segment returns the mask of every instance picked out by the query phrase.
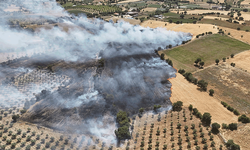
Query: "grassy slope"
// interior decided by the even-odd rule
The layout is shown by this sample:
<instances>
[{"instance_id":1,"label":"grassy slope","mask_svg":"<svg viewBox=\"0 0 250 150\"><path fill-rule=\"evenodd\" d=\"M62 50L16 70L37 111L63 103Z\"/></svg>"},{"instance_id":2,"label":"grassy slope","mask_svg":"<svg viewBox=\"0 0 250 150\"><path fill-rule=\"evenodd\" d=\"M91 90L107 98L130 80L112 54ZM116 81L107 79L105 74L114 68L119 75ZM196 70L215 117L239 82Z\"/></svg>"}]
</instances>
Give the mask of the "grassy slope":
<instances>
[{"instance_id":1,"label":"grassy slope","mask_svg":"<svg viewBox=\"0 0 250 150\"><path fill-rule=\"evenodd\" d=\"M226 36L215 34L216 35L212 35L204 37L203 37L185 45L174 48L171 50L164 50L163 53L164 53L171 59L173 59L174 66L178 69L184 68L185 69L189 71L192 71L196 69L193 65L194 61L198 58L200 58L205 62L205 66L212 65L215 61L215 59L220 59L220 61L223 57L227 57L233 53L234 54L238 53L242 51L250 49L250 45L244 43L240 41L230 38Z\"/></svg>"}]
</instances>

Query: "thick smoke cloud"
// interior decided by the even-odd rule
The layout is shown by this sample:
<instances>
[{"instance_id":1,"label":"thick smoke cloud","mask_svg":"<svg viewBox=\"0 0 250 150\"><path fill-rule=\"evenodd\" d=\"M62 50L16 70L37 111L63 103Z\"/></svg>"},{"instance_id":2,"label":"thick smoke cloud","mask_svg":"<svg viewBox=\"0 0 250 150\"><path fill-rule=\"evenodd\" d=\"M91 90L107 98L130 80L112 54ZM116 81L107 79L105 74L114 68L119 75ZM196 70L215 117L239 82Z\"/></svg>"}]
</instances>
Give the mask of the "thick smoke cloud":
<instances>
[{"instance_id":1,"label":"thick smoke cloud","mask_svg":"<svg viewBox=\"0 0 250 150\"><path fill-rule=\"evenodd\" d=\"M40 85L43 88L36 91L31 91L24 94L13 86L11 91L17 91L13 98L19 97L30 98L39 93L44 88L52 92L45 98L41 97L41 102L30 109L30 114L33 115L38 112L42 114L41 108L49 106L54 109L55 107L63 110L58 110L57 114L66 114L67 110L77 108L75 119L69 118L63 120L64 124L55 127L66 130L71 121L80 120L86 120L78 124L79 128L74 128L76 132L95 135L103 140L115 141L113 129L115 126L113 115L120 109L129 111L131 115L135 114L139 108L143 107L147 108L156 104L168 105L169 99L171 92L170 90L171 84L166 80L175 76L175 70L164 61L160 60L153 52L159 47L164 48L169 45L175 46L180 44L184 41L191 39L191 35L187 33L168 31L162 28L152 29L139 26L134 26L126 22L120 22L116 23L108 22L98 19L89 19L84 16L77 17L70 15L54 1L48 0L4 0L0 6L0 15L3 16L0 21L0 52L2 56L9 56L9 59L17 58L24 55L31 56L39 53L46 54L52 60L63 60L66 62L86 62L103 58L105 62L103 70L98 74L98 67L92 67L80 75L74 71L62 72L71 78L71 83L68 87L73 87L71 92L62 82L55 80L57 84L52 86L51 83ZM39 20L44 19L53 22L55 26L50 29L41 29L31 32L23 29L18 25L25 20ZM57 117L52 115L45 119L49 122L58 123L59 119L63 119L64 115ZM6 12L7 7L10 11L13 4L27 12ZM3 78L8 75L1 71L0 76ZM45 59L44 55L39 55L39 60ZM8 102L3 101L2 104L8 107ZM66 26L68 31L64 30L61 25ZM0 57L0 62L8 59ZM107 132L109 133L104 138L102 135ZM34 121L39 121L39 118L35 118ZM15 24L9 24L14 20ZM6 87L6 83L1 85ZM4 70L8 69L5 65Z\"/></svg>"}]
</instances>

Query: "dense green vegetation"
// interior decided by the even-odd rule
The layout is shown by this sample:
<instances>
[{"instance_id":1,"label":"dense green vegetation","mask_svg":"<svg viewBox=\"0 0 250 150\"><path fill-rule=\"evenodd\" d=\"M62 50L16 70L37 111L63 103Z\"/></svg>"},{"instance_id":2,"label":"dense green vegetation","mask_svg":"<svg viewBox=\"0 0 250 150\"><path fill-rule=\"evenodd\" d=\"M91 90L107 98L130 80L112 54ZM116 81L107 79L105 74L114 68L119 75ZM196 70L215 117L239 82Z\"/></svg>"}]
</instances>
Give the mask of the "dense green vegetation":
<instances>
[{"instance_id":1,"label":"dense green vegetation","mask_svg":"<svg viewBox=\"0 0 250 150\"><path fill-rule=\"evenodd\" d=\"M115 130L115 133L118 139L121 140L127 139L130 138L129 127L129 123L130 121L128 117L126 112L124 111L119 111L117 114L117 121L119 125L119 126L118 130Z\"/></svg>"},{"instance_id":2,"label":"dense green vegetation","mask_svg":"<svg viewBox=\"0 0 250 150\"><path fill-rule=\"evenodd\" d=\"M184 102L178 101L172 104L174 105L172 107L173 111L180 111L182 109L183 103Z\"/></svg>"},{"instance_id":3,"label":"dense green vegetation","mask_svg":"<svg viewBox=\"0 0 250 150\"><path fill-rule=\"evenodd\" d=\"M239 123L240 122L245 123L250 123L250 118L248 118L245 114L241 116L238 118Z\"/></svg>"},{"instance_id":4,"label":"dense green vegetation","mask_svg":"<svg viewBox=\"0 0 250 150\"><path fill-rule=\"evenodd\" d=\"M68 12L77 16L77 15L82 14L89 14L89 12L86 12L82 10L69 10Z\"/></svg>"},{"instance_id":5,"label":"dense green vegetation","mask_svg":"<svg viewBox=\"0 0 250 150\"><path fill-rule=\"evenodd\" d=\"M226 147L231 150L240 150L240 146L234 143L233 140L228 140L227 144L226 142Z\"/></svg>"}]
</instances>

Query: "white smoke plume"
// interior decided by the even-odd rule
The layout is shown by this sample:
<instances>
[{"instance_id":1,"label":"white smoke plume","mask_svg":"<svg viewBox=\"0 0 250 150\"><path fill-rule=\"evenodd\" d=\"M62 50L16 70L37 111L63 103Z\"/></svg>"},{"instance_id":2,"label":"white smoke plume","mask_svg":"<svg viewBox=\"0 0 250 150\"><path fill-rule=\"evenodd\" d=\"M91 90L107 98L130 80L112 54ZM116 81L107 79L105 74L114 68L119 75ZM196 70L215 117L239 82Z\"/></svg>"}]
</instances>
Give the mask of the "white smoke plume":
<instances>
[{"instance_id":1,"label":"white smoke plume","mask_svg":"<svg viewBox=\"0 0 250 150\"><path fill-rule=\"evenodd\" d=\"M94 79L95 70L89 73L85 73L80 77L74 72L70 71L69 75L74 83L79 87L84 87L82 91L74 96L64 97L63 94L67 93L67 89L64 85L62 91L58 90L48 97L45 97L52 102L54 107L69 109L80 107L76 114L76 118L81 119L82 116L88 116L87 121L80 125L86 127L82 133L88 132L104 140L110 139L110 141L114 141L114 133L112 133L108 125L104 125L104 121L103 114L107 114L107 110L114 112L118 111L112 106L116 106L121 109L130 111L130 115L135 114L140 107L147 107L159 103L161 104L166 102L170 95L170 83L166 81L169 78L175 76L175 70L165 62L153 56L154 50L160 48L164 49L168 45L176 46L182 44L182 41L186 41L191 39L191 34L180 32L168 31L162 28L153 29L139 26L135 26L123 21L117 23L107 22L100 19L89 19L84 15L77 17L69 14L53 0L6 0L0 2L0 54L6 58L0 57L0 62L20 57L25 55L30 56L41 53L50 57L49 59L63 60L66 62L88 62L89 60L105 58L105 68L100 80ZM22 21L38 21L43 19L52 22L55 26L50 29L41 28L33 32L26 30L19 26ZM44 84L43 87L53 92L51 84ZM32 108L31 113L42 107L37 105ZM1 79L8 75L0 71ZM36 91L32 91L28 96L39 93ZM112 94L112 101L106 98ZM68 27L68 31L65 31L62 26ZM102 136L107 131L109 135ZM107 122L113 127L114 123ZM57 121L58 118L49 117L53 119ZM12 93L17 97L21 95ZM61 83L55 86L62 86ZM106 97L102 96L106 94ZM44 55L39 56L44 57Z\"/></svg>"}]
</instances>

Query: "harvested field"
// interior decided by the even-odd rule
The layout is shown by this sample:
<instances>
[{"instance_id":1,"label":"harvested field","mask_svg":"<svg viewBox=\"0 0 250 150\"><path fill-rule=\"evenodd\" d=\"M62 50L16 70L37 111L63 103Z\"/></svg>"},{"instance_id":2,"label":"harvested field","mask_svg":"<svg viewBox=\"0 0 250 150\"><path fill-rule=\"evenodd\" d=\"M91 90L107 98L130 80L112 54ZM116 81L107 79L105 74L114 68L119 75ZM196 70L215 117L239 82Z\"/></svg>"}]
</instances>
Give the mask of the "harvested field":
<instances>
[{"instance_id":1,"label":"harvested field","mask_svg":"<svg viewBox=\"0 0 250 150\"><path fill-rule=\"evenodd\" d=\"M244 42L250 44L250 33L245 31L239 30L241 31L234 29L222 27L218 27L223 30L226 35L228 35L228 33L230 33L230 37L231 37Z\"/></svg>"},{"instance_id":2,"label":"harvested field","mask_svg":"<svg viewBox=\"0 0 250 150\"><path fill-rule=\"evenodd\" d=\"M189 10L188 9L187 14L197 14L210 13L214 13L212 12L216 13L220 13L225 15L229 13L230 11L215 10ZM177 11L173 11L171 12L177 13ZM179 13L185 12L183 11L179 11Z\"/></svg>"},{"instance_id":3,"label":"harvested field","mask_svg":"<svg viewBox=\"0 0 250 150\"><path fill-rule=\"evenodd\" d=\"M250 3L250 0L245 0L241 2L241 5L248 5L249 7Z\"/></svg>"},{"instance_id":4,"label":"harvested field","mask_svg":"<svg viewBox=\"0 0 250 150\"><path fill-rule=\"evenodd\" d=\"M221 17L209 16L204 16L204 19L212 19L223 20L224 21L229 19L227 18Z\"/></svg>"},{"instance_id":5,"label":"harvested field","mask_svg":"<svg viewBox=\"0 0 250 150\"><path fill-rule=\"evenodd\" d=\"M245 51L240 53L236 55L235 55L233 59L230 59L227 61L230 65L230 63L235 63L237 68L241 68L243 71L247 70L245 71L250 72L250 64L249 66L250 62L250 50L247 50L249 51Z\"/></svg>"},{"instance_id":6,"label":"harvested field","mask_svg":"<svg viewBox=\"0 0 250 150\"><path fill-rule=\"evenodd\" d=\"M208 66L214 63L215 59L222 59L223 57L227 57L233 53L234 54L250 49L250 45L246 44L242 42L229 37L220 35L218 34L213 34L215 35L210 35L197 39L192 42L180 46L172 49L171 50L167 50L161 51L169 57L177 61L178 61L178 66L174 66L178 69L185 69L188 71L192 71L198 68L194 67L194 62L197 58L201 58L205 63L205 66Z\"/></svg>"},{"instance_id":7,"label":"harvested field","mask_svg":"<svg viewBox=\"0 0 250 150\"><path fill-rule=\"evenodd\" d=\"M235 29L240 28L240 30L245 30L243 31L248 30L250 31L250 26L243 25L234 23L230 23L226 21L219 20L209 19L203 19L197 23L206 24L210 24L215 25L221 27L229 28L237 30Z\"/></svg>"},{"instance_id":8,"label":"harvested field","mask_svg":"<svg viewBox=\"0 0 250 150\"><path fill-rule=\"evenodd\" d=\"M212 122L216 122L220 124L224 123L228 123L237 122L237 116L236 116L221 105L220 100L210 96L207 92L202 92L197 89L197 85L188 82L181 74L177 73L177 74L176 78L171 79L170 81L172 84L172 93L171 102L173 103L178 101L182 101L184 105L184 106L188 106L191 104L196 108L203 114L204 112L208 112L211 114L212 118Z\"/></svg>"},{"instance_id":9,"label":"harvested field","mask_svg":"<svg viewBox=\"0 0 250 150\"><path fill-rule=\"evenodd\" d=\"M142 13L143 11L146 12L152 12L157 10L157 8L151 7L150 8L146 8L142 9Z\"/></svg>"},{"instance_id":10,"label":"harvested field","mask_svg":"<svg viewBox=\"0 0 250 150\"><path fill-rule=\"evenodd\" d=\"M242 11L241 13L241 17L245 18L243 19L246 20L250 20L250 12L244 12ZM235 13L234 17L237 17L237 14Z\"/></svg>"},{"instance_id":11,"label":"harvested field","mask_svg":"<svg viewBox=\"0 0 250 150\"><path fill-rule=\"evenodd\" d=\"M177 24L165 22L159 21L148 20L148 21L143 22L142 21L141 26L146 27L154 28L161 27L166 28L168 30L178 31L191 33L195 37L196 35L211 31L211 32L216 33L218 32L216 28L213 27L215 26L208 24Z\"/></svg>"},{"instance_id":12,"label":"harvested field","mask_svg":"<svg viewBox=\"0 0 250 150\"><path fill-rule=\"evenodd\" d=\"M128 3L137 2L141 0L125 0L127 1L122 1L118 2L119 4L122 3Z\"/></svg>"},{"instance_id":13,"label":"harvested field","mask_svg":"<svg viewBox=\"0 0 250 150\"><path fill-rule=\"evenodd\" d=\"M230 66L228 63L224 62L223 63L219 63L219 65L214 65L203 70L195 73L194 76L198 77L199 79L203 79L207 81L209 86L208 89L213 88L215 91L215 97L219 99L221 101L225 101L235 109L236 109L242 114L247 114L249 117L250 109L250 102L249 98L250 94L249 86L250 84L250 80L249 82L250 75L248 72L242 71L243 70ZM231 61L235 60L233 59L235 58L229 58L233 60L229 60Z\"/></svg>"}]
</instances>

